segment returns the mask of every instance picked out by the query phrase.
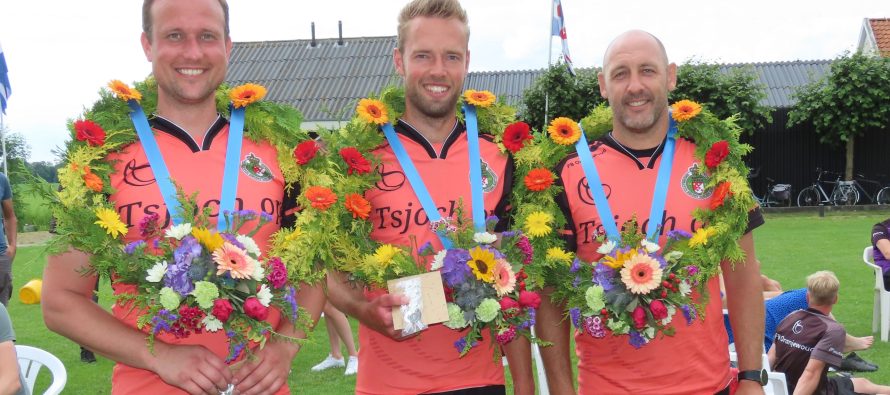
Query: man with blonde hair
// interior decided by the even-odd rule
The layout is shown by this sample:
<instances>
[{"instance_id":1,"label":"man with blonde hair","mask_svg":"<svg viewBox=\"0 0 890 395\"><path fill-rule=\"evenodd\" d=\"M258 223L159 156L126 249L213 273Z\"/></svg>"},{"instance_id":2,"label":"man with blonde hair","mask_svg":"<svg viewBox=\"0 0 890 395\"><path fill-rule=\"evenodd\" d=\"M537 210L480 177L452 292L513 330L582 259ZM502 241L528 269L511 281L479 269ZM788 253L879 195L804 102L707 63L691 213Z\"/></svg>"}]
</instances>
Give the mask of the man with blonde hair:
<instances>
[{"instance_id":1,"label":"man with blonde hair","mask_svg":"<svg viewBox=\"0 0 890 395\"><path fill-rule=\"evenodd\" d=\"M890 393L890 387L875 384L864 378L852 378L840 375L827 377L829 365L840 368L843 357L844 343L846 333L843 327L829 316L838 299L839 281L831 271L820 271L807 276L807 300L810 308L792 313L780 323L768 354L773 370L785 373L790 392L797 394L867 394Z\"/></svg>"},{"instance_id":2,"label":"man with blonde hair","mask_svg":"<svg viewBox=\"0 0 890 395\"><path fill-rule=\"evenodd\" d=\"M471 183L468 177L455 177L469 172L469 141L465 126L456 116L456 109L468 71L470 54L468 48L469 30L466 12L457 0L414 0L403 8L398 19L398 46L393 53L394 67L405 83L405 112L393 124L397 143L401 144L427 186L431 200L440 206L450 201L471 202ZM406 338L393 328L391 308L407 302L407 298L375 289L363 293L361 288L350 286L345 275L333 272L328 281L330 302L343 312L359 320L359 365L355 393L360 394L505 394L504 369L499 360L492 357L493 339L484 331L482 342L461 358L454 345L465 334L434 324L416 336ZM483 198L485 211L506 219L505 207L511 191L512 161L491 141L480 135L489 131L481 130L478 138L480 158L496 176ZM401 227L380 219L371 234L372 240L405 246L429 242L437 249L443 248L441 242L426 222L408 221ZM420 186L406 182L396 188L372 188L364 194L373 207L386 207L403 211L422 206L417 195ZM510 362L515 394L534 393L528 341L517 339L504 346ZM381 172L404 172L392 146L385 144L373 152L381 157ZM499 223L495 230L504 230L506 223Z\"/></svg>"}]
</instances>

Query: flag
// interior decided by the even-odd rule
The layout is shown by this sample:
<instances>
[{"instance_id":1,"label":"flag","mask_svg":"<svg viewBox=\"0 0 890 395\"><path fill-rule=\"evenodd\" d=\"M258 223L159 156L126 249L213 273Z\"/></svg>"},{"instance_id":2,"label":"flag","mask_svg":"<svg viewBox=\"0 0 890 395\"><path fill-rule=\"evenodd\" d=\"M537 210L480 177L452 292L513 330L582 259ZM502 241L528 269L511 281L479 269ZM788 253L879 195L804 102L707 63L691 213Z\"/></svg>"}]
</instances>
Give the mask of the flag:
<instances>
[{"instance_id":1,"label":"flag","mask_svg":"<svg viewBox=\"0 0 890 395\"><path fill-rule=\"evenodd\" d=\"M555 11L552 12L553 18L552 22L551 35L560 37L562 46L562 58L569 72L573 76L575 76L572 62L568 47L563 11L561 5L561 0L553 0L553 6Z\"/></svg>"},{"instance_id":2,"label":"flag","mask_svg":"<svg viewBox=\"0 0 890 395\"><path fill-rule=\"evenodd\" d=\"M0 47L0 110L4 115L7 106L7 102L8 98L11 94L11 90L10 85L8 78L8 69L6 63L4 54L1 45Z\"/></svg>"}]
</instances>

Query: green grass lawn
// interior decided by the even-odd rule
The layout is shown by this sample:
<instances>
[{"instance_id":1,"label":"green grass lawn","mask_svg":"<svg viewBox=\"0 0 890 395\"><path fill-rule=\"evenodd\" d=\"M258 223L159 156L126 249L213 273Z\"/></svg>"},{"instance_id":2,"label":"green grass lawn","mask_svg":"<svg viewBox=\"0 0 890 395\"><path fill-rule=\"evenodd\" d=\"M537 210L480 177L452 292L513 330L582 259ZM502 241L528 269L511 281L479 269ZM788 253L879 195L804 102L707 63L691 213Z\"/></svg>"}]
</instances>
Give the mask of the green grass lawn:
<instances>
[{"instance_id":1,"label":"green grass lawn","mask_svg":"<svg viewBox=\"0 0 890 395\"><path fill-rule=\"evenodd\" d=\"M834 314L852 335L862 336L871 333L873 273L861 261L862 249L870 244L870 230L872 225L890 216L889 211L850 212L846 214L830 213L825 217L819 217L814 214L767 214L767 224L755 231L756 249L765 274L780 281L786 289L805 287L805 276L818 270L833 270L842 283L840 300ZM111 362L100 357L97 364L80 363L78 345L47 330L43 322L39 305L22 305L16 294L9 307L19 344L33 345L51 352L64 362L69 374L65 394L107 394L110 390ZM290 381L292 392L296 394L348 394L353 392L355 376L342 376L342 370L330 370L318 373L309 372L309 368L328 355L328 345L324 323L320 322L317 331L295 360ZM45 259L41 247L20 248L14 266L14 282L17 289L33 278L41 278ZM871 350L860 352L862 357L879 365L881 369L876 373L862 375L878 383L890 384L890 343L877 342ZM100 303L105 306L111 305L108 285L103 283L100 292ZM40 393L49 380L41 376L36 393Z\"/></svg>"}]
</instances>

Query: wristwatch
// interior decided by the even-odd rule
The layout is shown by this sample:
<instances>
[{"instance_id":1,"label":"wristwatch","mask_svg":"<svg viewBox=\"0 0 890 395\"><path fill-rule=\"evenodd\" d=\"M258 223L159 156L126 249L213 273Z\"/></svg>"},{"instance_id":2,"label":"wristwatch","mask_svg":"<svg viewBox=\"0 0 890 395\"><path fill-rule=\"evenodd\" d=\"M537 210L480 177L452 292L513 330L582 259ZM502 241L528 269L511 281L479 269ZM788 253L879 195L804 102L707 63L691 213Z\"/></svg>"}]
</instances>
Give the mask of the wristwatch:
<instances>
[{"instance_id":1,"label":"wristwatch","mask_svg":"<svg viewBox=\"0 0 890 395\"><path fill-rule=\"evenodd\" d=\"M762 369L760 370L750 370L740 371L737 376L739 381L744 380L748 380L758 382L761 386L765 386L768 382L768 374L766 369Z\"/></svg>"}]
</instances>

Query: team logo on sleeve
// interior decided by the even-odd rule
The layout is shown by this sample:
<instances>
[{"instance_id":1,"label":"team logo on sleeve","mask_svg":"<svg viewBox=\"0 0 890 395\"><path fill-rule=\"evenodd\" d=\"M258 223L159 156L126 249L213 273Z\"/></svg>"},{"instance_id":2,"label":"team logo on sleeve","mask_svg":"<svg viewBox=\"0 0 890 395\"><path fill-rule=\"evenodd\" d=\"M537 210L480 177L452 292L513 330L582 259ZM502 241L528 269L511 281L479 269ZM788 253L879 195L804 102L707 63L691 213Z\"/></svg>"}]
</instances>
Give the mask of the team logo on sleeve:
<instances>
[{"instance_id":1,"label":"team logo on sleeve","mask_svg":"<svg viewBox=\"0 0 890 395\"><path fill-rule=\"evenodd\" d=\"M242 171L251 178L257 181L266 182L273 180L273 174L267 165L263 163L261 159L252 153L248 153L240 165Z\"/></svg>"},{"instance_id":2,"label":"team logo on sleeve","mask_svg":"<svg viewBox=\"0 0 890 395\"><path fill-rule=\"evenodd\" d=\"M499 180L498 176L494 171L484 160L480 159L481 166L481 170L482 188L485 193L489 193L493 191L497 185Z\"/></svg>"},{"instance_id":3,"label":"team logo on sleeve","mask_svg":"<svg viewBox=\"0 0 890 395\"><path fill-rule=\"evenodd\" d=\"M684 192L690 197L695 199L702 200L710 198L713 192L713 188L708 188L706 186L710 180L708 176L700 171L698 163L693 163L682 176L681 181L681 186Z\"/></svg>"}]
</instances>

